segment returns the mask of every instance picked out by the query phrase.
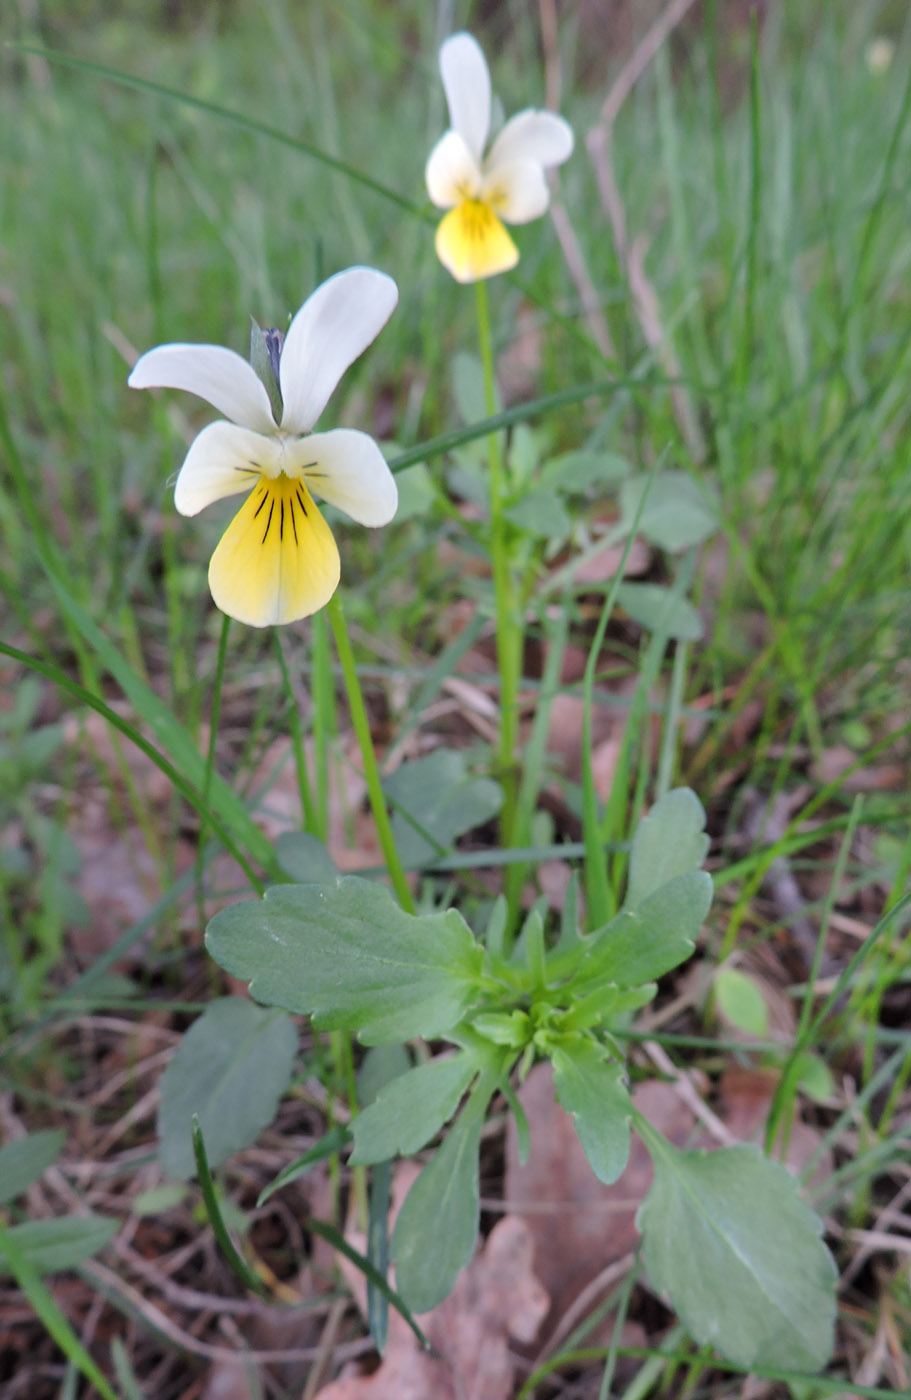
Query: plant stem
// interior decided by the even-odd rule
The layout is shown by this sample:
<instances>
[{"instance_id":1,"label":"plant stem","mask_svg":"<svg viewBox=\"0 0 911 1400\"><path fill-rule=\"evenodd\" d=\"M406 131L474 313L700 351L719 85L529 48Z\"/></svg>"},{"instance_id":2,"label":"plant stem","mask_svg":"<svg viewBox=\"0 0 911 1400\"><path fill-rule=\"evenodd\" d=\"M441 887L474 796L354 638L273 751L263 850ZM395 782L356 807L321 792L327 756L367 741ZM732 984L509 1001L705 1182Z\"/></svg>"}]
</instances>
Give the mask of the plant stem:
<instances>
[{"instance_id":1,"label":"plant stem","mask_svg":"<svg viewBox=\"0 0 911 1400\"><path fill-rule=\"evenodd\" d=\"M273 631L274 641L288 707L289 724L303 818L303 830L325 841L325 833L319 822L308 772L300 715L279 629L275 627Z\"/></svg>"},{"instance_id":2,"label":"plant stem","mask_svg":"<svg viewBox=\"0 0 911 1400\"><path fill-rule=\"evenodd\" d=\"M312 665L311 669L314 712L313 732L314 736L316 801L315 818L315 833L325 844L329 830L329 756L334 728L334 685L332 676L327 625L324 613L320 612L313 617L311 626L312 646Z\"/></svg>"},{"instance_id":3,"label":"plant stem","mask_svg":"<svg viewBox=\"0 0 911 1400\"><path fill-rule=\"evenodd\" d=\"M205 905L203 887L205 837L208 825L208 814L214 768L223 686L228 636L231 618L223 614L216 663L216 667L211 705L209 736L201 795L202 802L195 873L197 907L201 926L205 924Z\"/></svg>"},{"instance_id":4,"label":"plant stem","mask_svg":"<svg viewBox=\"0 0 911 1400\"><path fill-rule=\"evenodd\" d=\"M490 540L495 599L497 656L500 679L499 776L504 789L504 802L501 818L501 843L505 848L512 844L515 829L517 788L515 758L518 712L518 694L522 656L522 632L513 585L507 525L503 512L505 469L500 438L496 432L488 436L489 462ZM486 282L480 280L476 283L479 342L484 377L485 405L488 418L496 414L496 397Z\"/></svg>"},{"instance_id":5,"label":"plant stem","mask_svg":"<svg viewBox=\"0 0 911 1400\"><path fill-rule=\"evenodd\" d=\"M329 602L326 610L332 630L346 688L352 721L361 751L369 797L379 840L392 884L402 908L409 913L415 913L414 903L396 847L381 785L379 772L366 709L340 600L337 593Z\"/></svg>"}]
</instances>

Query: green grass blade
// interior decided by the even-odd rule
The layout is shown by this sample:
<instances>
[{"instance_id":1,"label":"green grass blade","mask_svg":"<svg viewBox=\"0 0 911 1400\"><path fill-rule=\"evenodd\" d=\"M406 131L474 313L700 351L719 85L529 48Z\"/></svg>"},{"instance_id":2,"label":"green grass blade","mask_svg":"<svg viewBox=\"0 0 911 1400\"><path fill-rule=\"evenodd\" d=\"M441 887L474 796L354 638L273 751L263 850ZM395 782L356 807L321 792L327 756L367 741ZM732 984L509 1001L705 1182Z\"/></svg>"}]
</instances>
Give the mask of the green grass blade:
<instances>
[{"instance_id":1,"label":"green grass blade","mask_svg":"<svg viewBox=\"0 0 911 1400\"><path fill-rule=\"evenodd\" d=\"M290 148L324 165L333 172L357 183L412 215L425 217L421 208L380 181L340 159L329 154L313 144L251 117L177 89L59 51L25 43L13 43L8 47L21 53L34 55L48 62L158 98L195 109L222 121Z\"/></svg>"},{"instance_id":2,"label":"green grass blade","mask_svg":"<svg viewBox=\"0 0 911 1400\"><path fill-rule=\"evenodd\" d=\"M103 1400L118 1400L116 1395L80 1341L39 1274L11 1238L4 1225L0 1222L0 1250L21 1291L53 1340L70 1361L96 1389Z\"/></svg>"},{"instance_id":3,"label":"green grass blade","mask_svg":"<svg viewBox=\"0 0 911 1400\"><path fill-rule=\"evenodd\" d=\"M103 701L67 676L60 668L40 660L0 641L0 654L5 655L40 674L83 704L96 711L114 728L126 737L149 758L169 779L182 796L202 815L206 809L197 790L173 764L133 726ZM262 886L246 858L218 817L210 815L209 820L213 830L225 848L241 866L257 893L262 893ZM271 866L274 859L269 846Z\"/></svg>"},{"instance_id":4,"label":"green grass blade","mask_svg":"<svg viewBox=\"0 0 911 1400\"><path fill-rule=\"evenodd\" d=\"M367 1280L400 1314L412 1331L422 1347L429 1350L431 1345L417 1323L413 1315L396 1292L374 1266L369 1259L351 1246L333 1226L311 1217L306 1222L307 1228L328 1242L335 1249L351 1261L364 1275Z\"/></svg>"},{"instance_id":5,"label":"green grass blade","mask_svg":"<svg viewBox=\"0 0 911 1400\"><path fill-rule=\"evenodd\" d=\"M208 1218L217 1242L227 1263L244 1286L266 1299L270 1296L261 1279L254 1273L235 1247L222 1215L208 1161L203 1136L198 1117L194 1113L192 1121L192 1142L198 1177Z\"/></svg>"}]
</instances>

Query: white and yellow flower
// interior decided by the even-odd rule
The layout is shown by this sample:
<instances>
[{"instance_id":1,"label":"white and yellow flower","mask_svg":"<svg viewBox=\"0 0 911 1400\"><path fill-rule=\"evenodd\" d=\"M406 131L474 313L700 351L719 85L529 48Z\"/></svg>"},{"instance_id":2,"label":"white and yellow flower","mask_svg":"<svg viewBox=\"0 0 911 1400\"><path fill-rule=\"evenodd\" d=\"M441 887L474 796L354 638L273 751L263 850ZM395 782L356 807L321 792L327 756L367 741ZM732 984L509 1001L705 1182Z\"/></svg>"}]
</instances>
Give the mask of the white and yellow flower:
<instances>
[{"instance_id":1,"label":"white and yellow flower","mask_svg":"<svg viewBox=\"0 0 911 1400\"><path fill-rule=\"evenodd\" d=\"M227 417L204 428L192 443L175 482L175 503L179 512L190 517L221 497L250 493L221 538L209 565L209 584L215 604L228 615L254 627L292 622L316 612L330 600L340 580L340 562L334 536L313 501L312 491L362 525L377 527L390 522L398 504L396 483L377 444L365 433L344 428L315 434L311 430L345 370L376 337L397 304L397 288L392 278L364 266L341 272L320 286L296 313L284 338L271 333L275 399L280 398L280 411L275 413L265 384L246 360L227 348L195 344L168 344L150 350L138 360L128 380L132 388L174 388L198 395Z\"/></svg>"},{"instance_id":2,"label":"white and yellow flower","mask_svg":"<svg viewBox=\"0 0 911 1400\"><path fill-rule=\"evenodd\" d=\"M543 170L563 163L572 153L574 141L571 127L561 117L546 111L524 110L506 122L485 156L490 125L491 89L488 68L481 49L472 36L462 32L447 39L440 49L440 67L452 125L432 150L426 166L425 177L430 198L437 207L450 210L437 229L436 250L441 262L459 282L468 283L511 269L518 261L518 251L503 223L522 224L540 217L548 207L550 195Z\"/></svg>"}]
</instances>

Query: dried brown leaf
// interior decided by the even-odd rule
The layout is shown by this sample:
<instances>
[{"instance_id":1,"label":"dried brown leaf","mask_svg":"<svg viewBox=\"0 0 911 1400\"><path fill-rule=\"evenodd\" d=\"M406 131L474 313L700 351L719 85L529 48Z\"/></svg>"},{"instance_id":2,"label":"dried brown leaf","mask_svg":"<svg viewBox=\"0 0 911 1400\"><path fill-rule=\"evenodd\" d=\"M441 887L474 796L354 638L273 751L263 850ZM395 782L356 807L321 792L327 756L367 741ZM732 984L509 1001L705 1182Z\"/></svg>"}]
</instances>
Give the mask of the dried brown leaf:
<instances>
[{"instance_id":1,"label":"dried brown leaf","mask_svg":"<svg viewBox=\"0 0 911 1400\"><path fill-rule=\"evenodd\" d=\"M582 1149L571 1117L555 1102L551 1067L542 1063L532 1070L518 1094L529 1121L531 1150L528 1163L519 1165L516 1133L512 1122L507 1132L505 1193L507 1208L523 1218L534 1242L537 1275L553 1301L552 1317L559 1318L581 1292L606 1266L627 1254L638 1242L634 1216L652 1181L652 1162L640 1140L634 1135L628 1167L613 1186L604 1186L596 1179ZM693 1134L695 1118L671 1086L655 1080L639 1085L633 1097L638 1108L671 1141L682 1146Z\"/></svg>"},{"instance_id":2,"label":"dried brown leaf","mask_svg":"<svg viewBox=\"0 0 911 1400\"><path fill-rule=\"evenodd\" d=\"M371 1375L347 1374L319 1392L318 1400L463 1400L507 1400L513 1392L514 1369L509 1341L532 1343L551 1301L534 1272L534 1243L526 1222L508 1215L499 1221L469 1267L460 1274L454 1289L444 1302L418 1320L434 1350L423 1351L411 1330L396 1311L390 1310L387 1348L380 1366ZM345 1259L338 1263L362 1309L364 1305L364 1277ZM404 1164L396 1174L394 1194L396 1205L402 1201L415 1174L412 1164ZM351 1234L352 1243L363 1249L363 1239Z\"/></svg>"}]
</instances>

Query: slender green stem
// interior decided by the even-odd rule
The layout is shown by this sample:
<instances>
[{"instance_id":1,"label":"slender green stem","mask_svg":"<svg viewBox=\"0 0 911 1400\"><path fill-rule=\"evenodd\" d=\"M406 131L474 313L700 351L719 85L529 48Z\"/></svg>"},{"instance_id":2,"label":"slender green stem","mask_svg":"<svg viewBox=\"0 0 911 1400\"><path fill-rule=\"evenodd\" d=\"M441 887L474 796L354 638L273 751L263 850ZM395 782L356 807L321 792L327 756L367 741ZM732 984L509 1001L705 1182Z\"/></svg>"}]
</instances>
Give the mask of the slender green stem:
<instances>
[{"instance_id":1,"label":"slender green stem","mask_svg":"<svg viewBox=\"0 0 911 1400\"><path fill-rule=\"evenodd\" d=\"M329 823L329 754L334 725L333 683L325 615L321 611L312 618L312 679L314 710L313 722L316 770L316 835L325 843L328 837Z\"/></svg>"},{"instance_id":2,"label":"slender green stem","mask_svg":"<svg viewBox=\"0 0 911 1400\"><path fill-rule=\"evenodd\" d=\"M495 599L497 656L500 679L499 776L505 793L501 821L501 840L504 848L512 843L515 829L517 784L515 766L518 713L518 694L522 657L522 631L517 602L514 592L507 525L503 512L505 488L505 467L500 438L496 432L488 436L489 462L490 540ZM496 413L496 397L488 302L485 281L476 282L479 343L483 369L486 412L490 418Z\"/></svg>"},{"instance_id":3,"label":"slender green stem","mask_svg":"<svg viewBox=\"0 0 911 1400\"><path fill-rule=\"evenodd\" d=\"M327 614L332 630L346 688L351 716L361 752L368 792L378 836L389 876L402 908L409 913L415 913L415 906L395 844L382 787L366 709L340 600L336 593L327 606Z\"/></svg>"},{"instance_id":4,"label":"slender green stem","mask_svg":"<svg viewBox=\"0 0 911 1400\"><path fill-rule=\"evenodd\" d=\"M277 627L272 630L288 708L289 726L298 782L304 830L325 840L325 834L320 826L308 773L300 714L282 641L280 631Z\"/></svg>"},{"instance_id":5,"label":"slender green stem","mask_svg":"<svg viewBox=\"0 0 911 1400\"><path fill-rule=\"evenodd\" d=\"M205 924L205 913L203 888L204 860L204 850L219 725L230 617L223 615L217 656L210 715L209 735L201 795L202 802L195 871L196 899L201 924Z\"/></svg>"}]
</instances>

